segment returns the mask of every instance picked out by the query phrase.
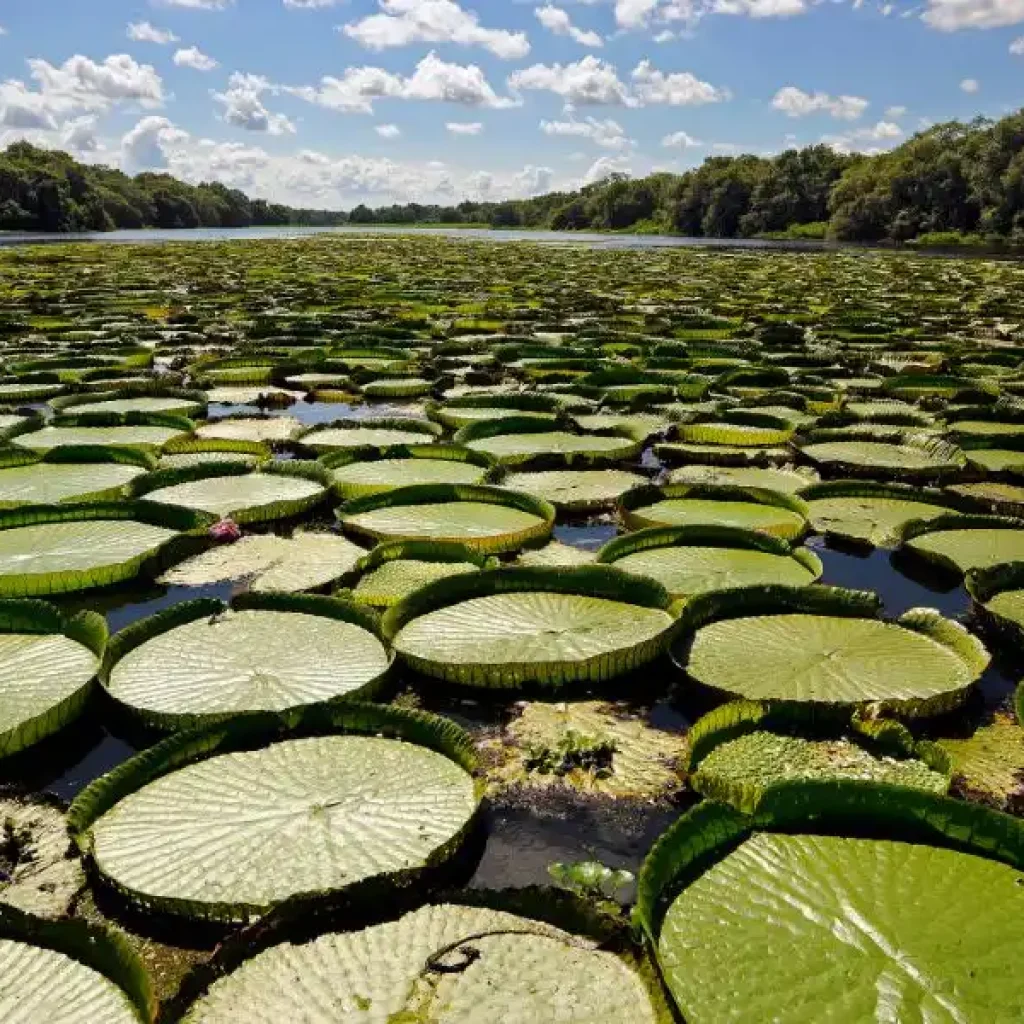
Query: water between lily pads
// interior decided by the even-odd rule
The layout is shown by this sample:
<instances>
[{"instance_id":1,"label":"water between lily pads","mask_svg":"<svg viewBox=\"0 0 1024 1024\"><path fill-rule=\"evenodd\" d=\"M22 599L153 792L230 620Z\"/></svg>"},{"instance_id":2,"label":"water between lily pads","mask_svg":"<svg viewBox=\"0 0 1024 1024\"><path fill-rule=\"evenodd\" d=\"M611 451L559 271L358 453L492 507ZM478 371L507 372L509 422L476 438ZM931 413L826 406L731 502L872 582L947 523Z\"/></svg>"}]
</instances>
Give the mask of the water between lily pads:
<instances>
[{"instance_id":1,"label":"water between lily pads","mask_svg":"<svg viewBox=\"0 0 1024 1024\"><path fill-rule=\"evenodd\" d=\"M690 801L684 795L657 802L584 796L560 786L542 791L530 790L491 800L487 816L485 840L469 884L497 888L549 883L548 866L557 861L599 860L611 867L636 871L654 840ZM95 710L72 730L39 746L2 774L0 781L17 780L21 788L70 800L88 783L116 766L156 737L140 737L102 721ZM912 607L933 607L953 618L964 616L970 602L961 582L929 575L882 550L837 550L814 538L810 542L824 563L824 583L878 592L889 615L898 615ZM141 582L66 598L59 602L70 608L91 608L104 614L112 632L182 601L203 597L229 598L243 588L231 583L202 587L173 587ZM680 732L704 710L673 689L680 677L667 658L615 691L616 699L633 687L639 689L630 710L642 709L651 727ZM452 717L478 737L492 736L515 712L513 704L481 700L465 694L436 694L431 684L409 678L399 681L398 690L409 687L425 695L422 707ZM370 415L410 415L419 411L413 407L394 405L357 406L301 402L274 414L292 416L309 425ZM560 542L593 552L617 534L616 525L608 517L557 526L555 536ZM1004 703L1016 681L994 666L983 678L977 711ZM258 414L252 407L211 405L209 415ZM332 529L332 521L321 513L313 528Z\"/></svg>"}]
</instances>

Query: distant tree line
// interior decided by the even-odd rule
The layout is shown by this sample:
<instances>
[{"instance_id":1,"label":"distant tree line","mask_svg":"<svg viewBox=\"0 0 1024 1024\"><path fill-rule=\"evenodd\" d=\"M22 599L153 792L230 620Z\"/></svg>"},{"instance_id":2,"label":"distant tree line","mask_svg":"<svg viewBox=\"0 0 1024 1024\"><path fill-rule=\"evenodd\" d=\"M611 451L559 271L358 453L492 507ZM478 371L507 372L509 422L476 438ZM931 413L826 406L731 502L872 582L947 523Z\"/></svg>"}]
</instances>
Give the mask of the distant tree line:
<instances>
[{"instance_id":1,"label":"distant tree line","mask_svg":"<svg viewBox=\"0 0 1024 1024\"><path fill-rule=\"evenodd\" d=\"M0 230L60 232L145 228L243 227L265 225L317 225L345 223L347 216L340 212L297 209L248 197L244 193L215 182L192 186L163 173L145 173L132 177L109 167L81 164L65 152L44 150L20 141L0 154Z\"/></svg>"},{"instance_id":2,"label":"distant tree line","mask_svg":"<svg viewBox=\"0 0 1024 1024\"><path fill-rule=\"evenodd\" d=\"M0 155L0 229L58 231L148 227L236 227L259 225L481 224L501 228L667 232L699 237L827 237L855 241L940 241L1005 240L1024 245L1024 114L1024 109L999 121L951 122L930 127L892 151L869 156L842 154L825 145L789 150L769 159L752 155L710 157L700 166L682 174L660 173L637 179L617 174L573 192L551 193L529 199L439 206L413 203L374 208L360 205L348 212L295 209L254 199L217 183L190 186L165 174L147 173L132 177L108 168L79 164L65 153L45 151L19 142Z\"/></svg>"}]
</instances>

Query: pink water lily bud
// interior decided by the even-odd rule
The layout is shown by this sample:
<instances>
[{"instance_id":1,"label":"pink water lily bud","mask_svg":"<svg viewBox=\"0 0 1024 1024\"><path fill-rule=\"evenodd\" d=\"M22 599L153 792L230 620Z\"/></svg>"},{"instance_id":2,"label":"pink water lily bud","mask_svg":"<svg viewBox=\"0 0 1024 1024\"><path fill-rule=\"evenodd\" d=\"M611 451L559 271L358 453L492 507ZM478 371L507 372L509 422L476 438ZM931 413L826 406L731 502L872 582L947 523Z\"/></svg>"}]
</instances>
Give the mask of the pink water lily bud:
<instances>
[{"instance_id":1,"label":"pink water lily bud","mask_svg":"<svg viewBox=\"0 0 1024 1024\"><path fill-rule=\"evenodd\" d=\"M212 526L209 531L209 535L215 540L222 543L232 543L240 539L242 533L240 527L231 518L223 518Z\"/></svg>"}]
</instances>

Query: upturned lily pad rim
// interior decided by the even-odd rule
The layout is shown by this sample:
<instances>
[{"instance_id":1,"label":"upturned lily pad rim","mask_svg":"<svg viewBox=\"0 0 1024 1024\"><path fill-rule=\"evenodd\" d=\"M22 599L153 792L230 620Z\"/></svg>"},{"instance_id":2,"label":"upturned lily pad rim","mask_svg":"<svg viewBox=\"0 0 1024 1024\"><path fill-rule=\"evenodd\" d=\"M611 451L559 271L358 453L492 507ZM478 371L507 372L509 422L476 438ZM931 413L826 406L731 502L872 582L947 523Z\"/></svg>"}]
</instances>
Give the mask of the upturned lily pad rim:
<instances>
[{"instance_id":1,"label":"upturned lily pad rim","mask_svg":"<svg viewBox=\"0 0 1024 1024\"><path fill-rule=\"evenodd\" d=\"M809 528L807 504L797 496L762 488L727 485L678 483L661 485L647 485L635 488L622 495L618 504L619 511L628 529L633 530L644 529L647 525L646 521L637 514L639 510L662 501L692 499L709 501L742 502L775 507L795 513L804 520L804 533Z\"/></svg>"},{"instance_id":2,"label":"upturned lily pad rim","mask_svg":"<svg viewBox=\"0 0 1024 1024\"><path fill-rule=\"evenodd\" d=\"M98 577L96 568L53 573L30 573L10 574L0 577L0 595L15 596L40 596L84 590L129 579L136 575L149 559L160 556L183 536L204 534L217 520L216 516L179 507L141 500L121 500L47 505L22 505L7 509L0 509L0 531L25 527L95 520L131 520L176 531L177 535L168 538L150 550L116 565L118 571L113 578Z\"/></svg>"},{"instance_id":3,"label":"upturned lily pad rim","mask_svg":"<svg viewBox=\"0 0 1024 1024\"><path fill-rule=\"evenodd\" d=\"M653 949L657 944L664 916L672 902L688 885L753 834L762 831L790 834L820 834L872 838L884 835L887 839L936 846L984 857L1024 870L1024 821L986 807L908 787L857 780L801 780L774 784L764 788L752 813L744 813L717 800L705 800L685 814L656 841L640 869L634 917Z\"/></svg>"},{"instance_id":4,"label":"upturned lily pad rim","mask_svg":"<svg viewBox=\"0 0 1024 1024\"><path fill-rule=\"evenodd\" d=\"M572 568L513 566L446 578L427 585L411 594L385 613L381 625L382 635L391 643L403 627L413 620L435 611L476 598L502 593L529 593L538 591L598 598L662 610L674 616L679 607L664 586L651 578L627 573L609 566L586 565Z\"/></svg>"},{"instance_id":5,"label":"upturned lily pad rim","mask_svg":"<svg viewBox=\"0 0 1024 1024\"><path fill-rule=\"evenodd\" d=\"M501 436L549 433L557 431L576 434L581 437L616 437L635 446L642 447L642 442L638 442L629 431L619 426L610 426L597 431L580 431L567 429L568 425L554 424L548 420L535 417L507 417L499 419L478 421L468 424L457 431L454 440L459 444Z\"/></svg>"},{"instance_id":6,"label":"upturned lily pad rim","mask_svg":"<svg viewBox=\"0 0 1024 1024\"><path fill-rule=\"evenodd\" d=\"M980 625L993 633L997 642L1004 642L1013 653L1024 643L1024 625L1008 617L1000 614L988 604L994 598L1005 591L1024 590L1024 561L1004 563L985 568L969 570L965 578L965 587L972 600L971 612ZM1017 700L1024 700L1024 684L1017 686ZM1024 702L1018 705L1018 712L1024 708Z\"/></svg>"},{"instance_id":7,"label":"upturned lily pad rim","mask_svg":"<svg viewBox=\"0 0 1024 1024\"><path fill-rule=\"evenodd\" d=\"M986 515L964 515L960 516L940 516L927 521L913 520L905 524L899 533L900 550L937 565L958 575L964 575L963 570L951 559L942 554L914 547L909 543L920 537L934 533L970 530L1024 530L1024 519L1006 516Z\"/></svg>"},{"instance_id":8,"label":"upturned lily pad rim","mask_svg":"<svg viewBox=\"0 0 1024 1024\"><path fill-rule=\"evenodd\" d=\"M297 444L316 449L321 447L329 451L332 446L328 445L317 445L315 434L331 430L387 429L427 435L434 438L440 438L444 431L439 424L424 419L396 417L369 417L361 419L341 419L326 423L316 424L297 433L294 439ZM359 447L377 447L370 445L364 445Z\"/></svg>"},{"instance_id":9,"label":"upturned lily pad rim","mask_svg":"<svg viewBox=\"0 0 1024 1024\"><path fill-rule=\"evenodd\" d=\"M637 948L624 917L603 910L593 901L554 886L534 885L524 887L499 889L443 889L430 893L426 903L415 894L398 895L384 907L374 907L370 914L358 914L358 928L387 924L427 906L450 906L510 913L540 925L547 925L595 943L595 949L613 953L634 970L650 997L659 1024L670 1024L674 1020L652 964ZM230 974L266 950L288 943L302 945L328 934L353 931L353 903L344 893L292 897L275 906L260 921L238 931L218 945L211 958L188 971L177 993L165 1005L168 1021L180 1021L217 980Z\"/></svg>"},{"instance_id":10,"label":"upturned lily pad rim","mask_svg":"<svg viewBox=\"0 0 1024 1024\"><path fill-rule=\"evenodd\" d=\"M97 445L84 444L63 446L44 450L13 448L0 451L0 470L40 464L80 464L113 463L136 466L149 471L155 468L158 460L152 453L139 449L116 445Z\"/></svg>"},{"instance_id":11,"label":"upturned lily pad rim","mask_svg":"<svg viewBox=\"0 0 1024 1024\"><path fill-rule=\"evenodd\" d=\"M895 475L904 479L931 479L962 470L968 460L961 446L937 436L916 432L902 431L890 437L882 438L872 431L866 430L815 430L793 441L798 452L820 468L837 467L852 475ZM913 448L935 458L934 464L920 467L887 466L837 457L823 459L811 453L808 449L820 443L853 443L862 442L888 445L893 447Z\"/></svg>"},{"instance_id":12,"label":"upturned lily pad rim","mask_svg":"<svg viewBox=\"0 0 1024 1024\"><path fill-rule=\"evenodd\" d=\"M195 729L237 717L238 712L203 714L162 712L136 706L121 701L109 691L110 674L118 663L131 652L158 636L195 621L231 611L265 611L318 616L359 626L381 641L387 655L387 668L353 692L327 700L283 710L279 714L286 715L307 707L329 707L341 704L374 700L386 687L395 662L395 654L382 636L379 617L362 605L341 596L331 596L269 592L248 592L237 595L227 602L214 598L200 598L182 602L129 625L110 638L98 674L98 679L106 694L121 710L148 726L170 731Z\"/></svg>"},{"instance_id":13,"label":"upturned lily pad rim","mask_svg":"<svg viewBox=\"0 0 1024 1024\"><path fill-rule=\"evenodd\" d=\"M679 640L669 651L675 665L691 679L687 669L690 646L699 629L714 623L739 618L796 614L881 620L882 602L876 593L816 584L801 588L772 583L767 585L708 592L695 596L683 605L679 621ZM919 633L946 648L963 662L972 675L971 683L956 690L921 699L864 701L863 705L879 711L914 717L933 715L954 709L964 702L991 661L991 656L981 641L958 623L929 608L912 608L890 622L894 625ZM836 706L828 702L773 700L764 702L774 706L798 703L814 707L831 708ZM714 693L720 692L699 680L692 680L696 685Z\"/></svg>"},{"instance_id":14,"label":"upturned lily pad rim","mask_svg":"<svg viewBox=\"0 0 1024 1024\"><path fill-rule=\"evenodd\" d=\"M444 563L470 563L481 569L500 568L500 562L496 557L488 555L461 543L441 541L400 541L381 542L358 561L355 567L356 571L365 573L394 560L411 560Z\"/></svg>"},{"instance_id":15,"label":"upturned lily pad rim","mask_svg":"<svg viewBox=\"0 0 1024 1024\"><path fill-rule=\"evenodd\" d=\"M0 598L0 634L62 635L82 645L96 656L98 669L108 644L108 629L104 616L92 611L82 611L69 616L52 603L32 598ZM0 760L23 751L67 726L83 712L92 694L95 680L94 675L75 691L54 705L7 731L0 731Z\"/></svg>"},{"instance_id":16,"label":"upturned lily pad rim","mask_svg":"<svg viewBox=\"0 0 1024 1024\"><path fill-rule=\"evenodd\" d=\"M824 568L819 556L807 549L793 545L782 539L754 530L709 524L694 524L675 527L655 527L640 530L612 539L597 552L597 563L613 565L618 560L641 551L669 547L708 547L758 551L782 557L791 557L810 572L815 580L822 576Z\"/></svg>"},{"instance_id":17,"label":"upturned lily pad rim","mask_svg":"<svg viewBox=\"0 0 1024 1024\"><path fill-rule=\"evenodd\" d=\"M342 468L355 463L405 459L439 460L468 463L486 470L494 470L497 464L493 457L454 443L438 442L434 443L389 445L377 447L372 445L326 452L320 455L317 460L321 465L330 470Z\"/></svg>"},{"instance_id":18,"label":"upturned lily pad rim","mask_svg":"<svg viewBox=\"0 0 1024 1024\"><path fill-rule=\"evenodd\" d=\"M156 470L131 482L128 487L131 497L142 498L158 490L205 479L259 475L302 478L319 485L320 491L305 497L279 499L253 506L245 506L232 512L232 518L241 523L250 523L289 518L306 512L327 500L331 492L331 481L329 473L320 463L313 461L296 461L266 462L254 467L238 461L221 461L209 460L193 465Z\"/></svg>"},{"instance_id":19,"label":"upturned lily pad rim","mask_svg":"<svg viewBox=\"0 0 1024 1024\"><path fill-rule=\"evenodd\" d=\"M75 918L52 920L37 917L5 904L0 904L0 939L14 941L58 953L94 971L123 992L141 1023L149 1024L156 1019L157 1006L148 971L125 938L117 931Z\"/></svg>"},{"instance_id":20,"label":"upturned lily pad rim","mask_svg":"<svg viewBox=\"0 0 1024 1024\"><path fill-rule=\"evenodd\" d=\"M170 440L161 450L161 456L185 455L207 453L221 453L251 455L255 458L258 464L269 461L272 457L272 449L264 442L211 438L207 439L195 438L185 438Z\"/></svg>"},{"instance_id":21,"label":"upturned lily pad rim","mask_svg":"<svg viewBox=\"0 0 1024 1024\"><path fill-rule=\"evenodd\" d=\"M204 391L196 389L188 389L164 385L155 380L145 385L130 385L105 392L90 391L86 393L66 395L52 399L48 403L54 411L65 416L75 416L74 410L77 406L144 398L169 398L182 401L182 409L189 409L196 405L195 414L204 414L208 404L208 398ZM183 416L190 419L192 414L166 412L158 415ZM101 410L98 414L104 414Z\"/></svg>"},{"instance_id":22,"label":"upturned lily pad rim","mask_svg":"<svg viewBox=\"0 0 1024 1024\"><path fill-rule=\"evenodd\" d=\"M473 779L476 808L461 830L434 851L424 865L375 876L341 891L353 896L357 892L371 899L388 900L395 889L411 885L455 854L476 826L484 791L477 755L471 737L453 721L431 713L358 701L341 704L310 706L279 713L262 712L237 715L206 727L178 732L131 758L87 786L74 799L68 811L68 829L90 872L134 907L150 913L165 913L224 925L266 913L269 908L229 902L198 901L137 893L102 873L94 861L92 826L121 800L175 770L227 753L258 750L278 742L315 736L360 735L400 740L432 750L457 764ZM317 900L327 893L313 892L293 895Z\"/></svg>"},{"instance_id":23,"label":"upturned lily pad rim","mask_svg":"<svg viewBox=\"0 0 1024 1024\"><path fill-rule=\"evenodd\" d=\"M796 704L780 704L763 701L738 700L721 705L698 719L687 734L687 753L683 769L691 778L691 783L704 797L727 803L745 813L753 813L765 786L751 786L703 777L699 786L694 780L704 759L720 746L752 733L767 732L809 740L845 739L878 756L918 760L949 781L953 773L950 756L938 745L927 740L917 741L909 729L897 720L865 716L858 710L846 707L823 708Z\"/></svg>"},{"instance_id":24,"label":"upturned lily pad rim","mask_svg":"<svg viewBox=\"0 0 1024 1024\"><path fill-rule=\"evenodd\" d=\"M169 413L137 412L120 413L110 412L95 412L76 415L70 414L55 415L47 425L58 427L79 427L154 426L177 430L182 434L192 434L197 424L190 418Z\"/></svg>"},{"instance_id":25,"label":"upturned lily pad rim","mask_svg":"<svg viewBox=\"0 0 1024 1024\"><path fill-rule=\"evenodd\" d=\"M494 486L459 484L427 484L409 486L351 500L334 511L342 525L358 533L365 533L356 525L349 524L352 516L385 508L464 502L490 504L507 507L530 514L541 520L540 525L515 534L511 538L524 544L547 537L555 524L556 510L550 503L531 495Z\"/></svg>"}]
</instances>

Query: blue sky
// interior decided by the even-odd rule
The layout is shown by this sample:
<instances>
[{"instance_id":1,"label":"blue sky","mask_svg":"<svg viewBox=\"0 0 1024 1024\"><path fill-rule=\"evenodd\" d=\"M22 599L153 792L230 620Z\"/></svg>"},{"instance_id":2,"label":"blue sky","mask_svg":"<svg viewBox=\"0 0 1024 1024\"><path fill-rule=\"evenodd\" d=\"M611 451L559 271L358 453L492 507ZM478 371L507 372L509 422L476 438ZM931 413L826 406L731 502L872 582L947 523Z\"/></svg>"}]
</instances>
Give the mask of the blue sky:
<instances>
[{"instance_id":1,"label":"blue sky","mask_svg":"<svg viewBox=\"0 0 1024 1024\"><path fill-rule=\"evenodd\" d=\"M771 152L819 141L862 152L891 147L931 122L984 114L996 118L1024 104L1024 0L927 0L914 6L870 0L488 0L2 0L0 12L0 145L22 138L132 171L160 168L192 181L214 179L278 201L324 207L517 196L578 185L615 170L640 175L656 169L681 170L716 152Z\"/></svg>"}]
</instances>

